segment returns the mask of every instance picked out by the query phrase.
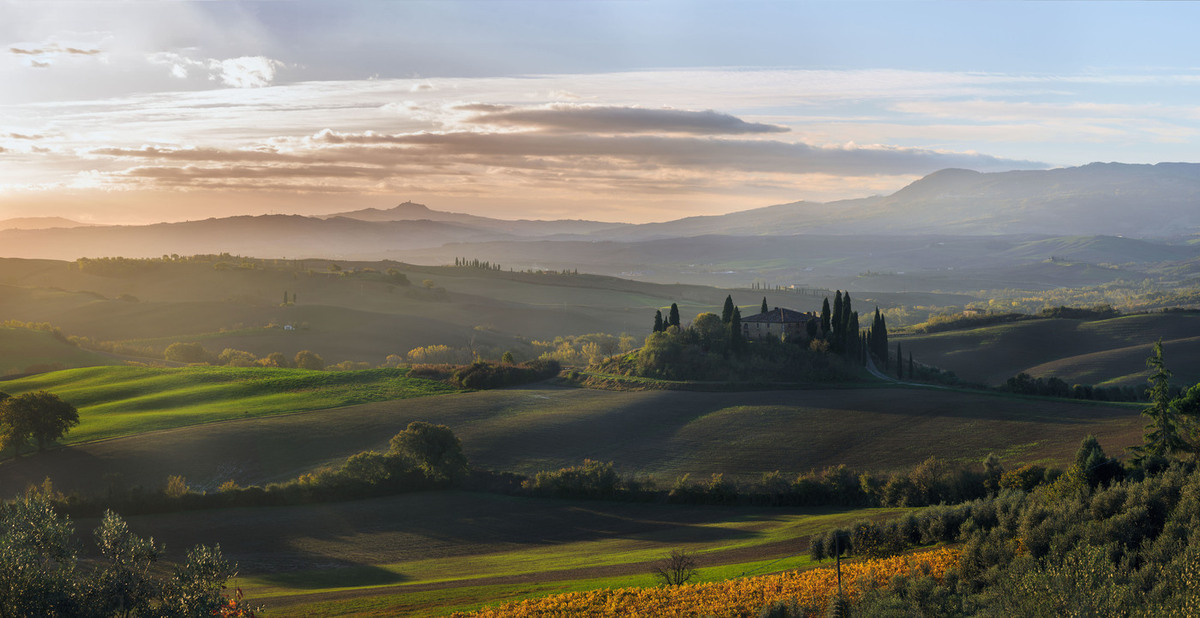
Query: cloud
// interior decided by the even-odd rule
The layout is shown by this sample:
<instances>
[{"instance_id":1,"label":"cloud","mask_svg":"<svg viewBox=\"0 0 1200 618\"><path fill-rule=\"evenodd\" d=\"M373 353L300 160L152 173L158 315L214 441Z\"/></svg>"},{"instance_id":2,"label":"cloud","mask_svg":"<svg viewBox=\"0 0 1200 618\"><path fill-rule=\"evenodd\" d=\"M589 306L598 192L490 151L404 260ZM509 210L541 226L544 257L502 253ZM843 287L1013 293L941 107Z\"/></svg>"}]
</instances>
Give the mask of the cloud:
<instances>
[{"instance_id":1,"label":"cloud","mask_svg":"<svg viewBox=\"0 0 1200 618\"><path fill-rule=\"evenodd\" d=\"M484 113L501 112L515 109L511 105L479 103L469 103L452 106L451 109L458 111L479 112Z\"/></svg>"},{"instance_id":2,"label":"cloud","mask_svg":"<svg viewBox=\"0 0 1200 618\"><path fill-rule=\"evenodd\" d=\"M98 56L104 53L101 49L82 46L68 45L52 42L48 42L35 46L9 46L9 53L24 59L26 65L32 68L48 68L57 60L62 58Z\"/></svg>"},{"instance_id":3,"label":"cloud","mask_svg":"<svg viewBox=\"0 0 1200 618\"><path fill-rule=\"evenodd\" d=\"M275 79L277 70L286 66L283 62L263 56L246 56L224 59L208 59L198 60L173 52L156 52L147 56L147 60L154 64L168 65L171 76L181 79L189 77L192 71L197 69L206 75L210 81L219 81L223 84L235 88L253 88L269 86Z\"/></svg>"},{"instance_id":4,"label":"cloud","mask_svg":"<svg viewBox=\"0 0 1200 618\"><path fill-rule=\"evenodd\" d=\"M227 149L192 147L188 148L167 148L152 146L144 146L140 148L128 148L110 147L91 149L87 154L111 157L187 161L219 162L261 161L282 162L299 159L270 149Z\"/></svg>"},{"instance_id":5,"label":"cloud","mask_svg":"<svg viewBox=\"0 0 1200 618\"><path fill-rule=\"evenodd\" d=\"M364 133L342 133L326 129L312 136L312 142L336 145L389 145L399 147L393 155L470 161L478 157L487 157L490 165L518 164L532 158L554 159L559 167L588 167L594 159L604 159L636 167L707 169L727 169L798 174L821 173L858 175L921 174L949 167L964 167L984 171L1047 167L1044 163L1003 159L979 154L880 146L819 147L808 144L776 141L654 136L622 136L460 132L396 134Z\"/></svg>"},{"instance_id":6,"label":"cloud","mask_svg":"<svg viewBox=\"0 0 1200 618\"><path fill-rule=\"evenodd\" d=\"M678 133L711 135L726 134L780 133L790 131L787 127L766 124L746 122L734 116L709 110L703 111L606 106L553 105L548 107L533 109L495 111L475 116L470 122L489 125L522 127L565 132L616 133Z\"/></svg>"},{"instance_id":7,"label":"cloud","mask_svg":"<svg viewBox=\"0 0 1200 618\"><path fill-rule=\"evenodd\" d=\"M285 66L282 62L261 56L244 56L236 58L217 61L210 61L210 68L216 70L221 82L229 86L237 88L265 87L274 81L276 69Z\"/></svg>"}]
</instances>

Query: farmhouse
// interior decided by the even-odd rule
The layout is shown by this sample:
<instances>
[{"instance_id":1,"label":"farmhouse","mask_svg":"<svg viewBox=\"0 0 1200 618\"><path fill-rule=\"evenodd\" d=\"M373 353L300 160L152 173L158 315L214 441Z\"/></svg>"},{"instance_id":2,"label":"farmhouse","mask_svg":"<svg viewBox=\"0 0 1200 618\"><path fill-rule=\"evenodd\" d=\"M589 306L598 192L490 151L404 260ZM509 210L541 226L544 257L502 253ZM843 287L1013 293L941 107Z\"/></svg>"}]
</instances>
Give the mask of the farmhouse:
<instances>
[{"instance_id":1,"label":"farmhouse","mask_svg":"<svg viewBox=\"0 0 1200 618\"><path fill-rule=\"evenodd\" d=\"M747 317L741 320L743 335L746 339L759 339L771 337L798 337L807 335L808 322L821 319L814 313L805 313L783 308L776 308L767 312Z\"/></svg>"}]
</instances>

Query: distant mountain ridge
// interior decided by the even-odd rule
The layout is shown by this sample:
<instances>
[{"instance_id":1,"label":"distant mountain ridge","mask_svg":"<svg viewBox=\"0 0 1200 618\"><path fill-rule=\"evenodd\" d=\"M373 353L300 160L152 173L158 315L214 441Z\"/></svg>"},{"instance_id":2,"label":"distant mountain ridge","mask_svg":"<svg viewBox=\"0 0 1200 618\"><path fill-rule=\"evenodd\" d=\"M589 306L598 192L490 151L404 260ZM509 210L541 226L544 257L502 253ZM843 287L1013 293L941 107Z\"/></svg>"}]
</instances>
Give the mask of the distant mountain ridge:
<instances>
[{"instance_id":1,"label":"distant mountain ridge","mask_svg":"<svg viewBox=\"0 0 1200 618\"><path fill-rule=\"evenodd\" d=\"M422 204L407 201L389 209L369 208L320 216L325 219L341 217L365 221L385 222L422 220L457 223L494 231L523 236L539 236L584 234L627 227L631 224L578 220L512 220L498 219L463 213L436 211Z\"/></svg>"},{"instance_id":2,"label":"distant mountain ridge","mask_svg":"<svg viewBox=\"0 0 1200 618\"><path fill-rule=\"evenodd\" d=\"M64 228L85 227L91 225L60 217L20 217L0 220L0 230L15 229L35 229Z\"/></svg>"},{"instance_id":3,"label":"distant mountain ridge","mask_svg":"<svg viewBox=\"0 0 1200 618\"><path fill-rule=\"evenodd\" d=\"M455 243L462 245L508 241L631 241L708 236L882 235L887 236L936 235L971 236L1023 235L1054 236L1120 236L1149 239L1189 239L1200 233L1200 164L1170 163L1147 165L1098 163L1051 170L986 173L951 168L933 173L892 194L825 203L795 202L718 215L690 217L666 222L635 225L582 220L505 220L461 213L440 212L410 201L389 209L370 208L315 217L292 215L245 216L140 226L99 226L40 229L0 229L0 256L66 259L107 256L150 257L164 254L231 253L259 257L315 256L354 259L374 259Z\"/></svg>"}]
</instances>

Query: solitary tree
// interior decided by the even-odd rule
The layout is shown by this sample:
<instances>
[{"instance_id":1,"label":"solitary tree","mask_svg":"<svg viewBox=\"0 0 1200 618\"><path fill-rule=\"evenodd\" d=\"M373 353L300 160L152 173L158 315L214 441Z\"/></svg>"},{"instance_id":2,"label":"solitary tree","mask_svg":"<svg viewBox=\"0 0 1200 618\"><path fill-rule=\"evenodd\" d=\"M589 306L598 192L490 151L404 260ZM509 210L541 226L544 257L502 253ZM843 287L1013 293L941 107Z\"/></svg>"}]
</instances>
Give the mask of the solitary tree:
<instances>
[{"instance_id":1,"label":"solitary tree","mask_svg":"<svg viewBox=\"0 0 1200 618\"><path fill-rule=\"evenodd\" d=\"M36 444L39 451L44 450L47 444L65 435L70 428L79 424L78 412L73 406L47 391L39 391L6 398L0 403L0 424L4 429L2 430L4 446L13 446L15 455L19 456L20 447L32 439Z\"/></svg>"},{"instance_id":2,"label":"solitary tree","mask_svg":"<svg viewBox=\"0 0 1200 618\"><path fill-rule=\"evenodd\" d=\"M654 567L653 573L662 583L668 586L681 586L695 577L697 564L694 556L687 552L677 549L672 551L670 555Z\"/></svg>"},{"instance_id":3,"label":"solitary tree","mask_svg":"<svg viewBox=\"0 0 1200 618\"><path fill-rule=\"evenodd\" d=\"M768 306L766 297L764 296L762 300L761 309L760 307L760 312L765 314L769 311L769 307Z\"/></svg>"},{"instance_id":4,"label":"solitary tree","mask_svg":"<svg viewBox=\"0 0 1200 618\"><path fill-rule=\"evenodd\" d=\"M678 328L680 327L680 315L678 307L676 303L672 303L668 316L667 326L674 326Z\"/></svg>"},{"instance_id":5,"label":"solitary tree","mask_svg":"<svg viewBox=\"0 0 1200 618\"><path fill-rule=\"evenodd\" d=\"M1165 367L1163 357L1162 338L1153 345L1151 356L1147 358L1146 363L1151 370L1150 383L1150 404L1141 413L1151 421L1146 425L1143 445L1135 448L1133 461L1140 464L1186 450L1188 445L1183 439L1179 430L1177 414L1170 397L1169 382L1172 372Z\"/></svg>"},{"instance_id":6,"label":"solitary tree","mask_svg":"<svg viewBox=\"0 0 1200 618\"><path fill-rule=\"evenodd\" d=\"M423 471L428 478L436 480L457 480L466 475L468 468L468 461L462 450L461 442L447 426L420 421L416 421L409 424L407 428L393 437L390 442L391 452L406 458Z\"/></svg>"}]
</instances>

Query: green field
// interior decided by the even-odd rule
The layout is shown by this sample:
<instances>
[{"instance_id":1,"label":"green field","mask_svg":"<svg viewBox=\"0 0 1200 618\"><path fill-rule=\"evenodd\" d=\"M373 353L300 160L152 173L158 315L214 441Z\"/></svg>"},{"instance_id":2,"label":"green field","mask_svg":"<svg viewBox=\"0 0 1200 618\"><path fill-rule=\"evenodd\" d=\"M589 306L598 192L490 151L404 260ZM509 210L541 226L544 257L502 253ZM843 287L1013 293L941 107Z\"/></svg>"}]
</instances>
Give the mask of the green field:
<instances>
[{"instance_id":1,"label":"green field","mask_svg":"<svg viewBox=\"0 0 1200 618\"><path fill-rule=\"evenodd\" d=\"M364 450L385 450L390 437L416 419L449 425L460 438L473 465L528 474L580 463L585 458L615 462L618 470L669 485L683 473L702 480L715 472L749 480L776 469L788 475L843 464L862 470L886 471L909 468L934 455L972 466L994 451L1007 467L1029 462L1061 463L1069 460L1083 436L1094 433L1113 454L1142 440L1139 407L916 388L828 389L736 392L602 391L549 385L350 404L359 401L447 392L445 385L408 379L396 370L331 373L253 369L187 368L183 369L97 368L52 373L7 383L6 388L48 389L81 406L83 420L69 439L156 430L78 445L3 464L0 493L12 494L49 475L64 491L97 491L106 486L105 474L119 474L125 483L160 486L170 474L181 474L202 489L232 479L244 485L284 480Z\"/></svg>"},{"instance_id":2,"label":"green field","mask_svg":"<svg viewBox=\"0 0 1200 618\"><path fill-rule=\"evenodd\" d=\"M894 337L917 361L955 372L958 377L968 382L996 385L1021 372L1044 378L1056 376L1071 384L1144 386L1147 374L1145 365L1152 343L1160 337L1164 339L1164 352L1167 365L1175 374L1174 382L1184 385L1200 382L1200 313L1157 313L1125 316L1102 320L1039 319L973 329Z\"/></svg>"},{"instance_id":3,"label":"green field","mask_svg":"<svg viewBox=\"0 0 1200 618\"><path fill-rule=\"evenodd\" d=\"M76 407L80 414L80 425L70 432L64 442L72 444L220 421L342 407L371 402L443 394L457 390L441 382L407 377L407 369L383 369L348 372L329 372L292 369L211 367L159 368L126 366L82 368L48 373L7 381L0 388L11 395L41 390L50 391Z\"/></svg>"},{"instance_id":4,"label":"green field","mask_svg":"<svg viewBox=\"0 0 1200 618\"><path fill-rule=\"evenodd\" d=\"M218 543L242 568L237 583L274 615L436 615L512 598L595 587L653 585L649 566L675 548L696 552L705 579L714 580L808 566L807 538L818 531L864 519L896 516L902 509L803 509L711 507L534 499L462 492L433 492L314 506L224 510L130 517L131 530L166 543L173 559L195 543ZM76 527L89 530L94 522L83 520Z\"/></svg>"}]
</instances>

